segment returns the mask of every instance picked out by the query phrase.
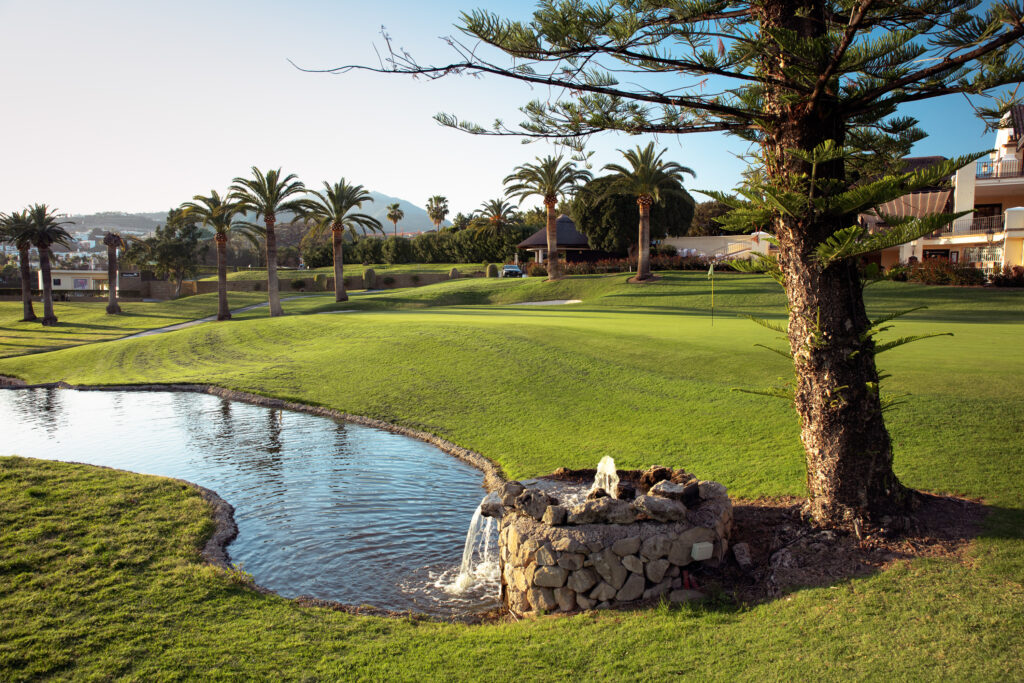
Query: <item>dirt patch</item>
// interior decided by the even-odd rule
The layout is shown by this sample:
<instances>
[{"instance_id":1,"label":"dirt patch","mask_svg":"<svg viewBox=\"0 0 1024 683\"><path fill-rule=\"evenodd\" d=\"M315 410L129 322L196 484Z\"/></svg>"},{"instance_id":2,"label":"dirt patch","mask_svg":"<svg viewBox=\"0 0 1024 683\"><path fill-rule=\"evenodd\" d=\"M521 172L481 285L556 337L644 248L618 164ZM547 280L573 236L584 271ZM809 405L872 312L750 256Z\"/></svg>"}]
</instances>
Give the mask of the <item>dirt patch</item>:
<instances>
[{"instance_id":1,"label":"dirt patch","mask_svg":"<svg viewBox=\"0 0 1024 683\"><path fill-rule=\"evenodd\" d=\"M866 576L883 570L900 561L923 557L940 557L961 561L966 561L966 552L979 531L987 512L981 501L921 493L920 504L910 517L908 530L898 533L886 528L863 529L859 537L854 533L815 528L804 522L800 514L803 498L734 500L734 526L731 544L747 543L753 563L749 569L740 569L730 552L727 562L718 567L693 572L706 588L720 590L745 603L765 602L800 587L817 587L831 585L846 579Z\"/></svg>"}]
</instances>

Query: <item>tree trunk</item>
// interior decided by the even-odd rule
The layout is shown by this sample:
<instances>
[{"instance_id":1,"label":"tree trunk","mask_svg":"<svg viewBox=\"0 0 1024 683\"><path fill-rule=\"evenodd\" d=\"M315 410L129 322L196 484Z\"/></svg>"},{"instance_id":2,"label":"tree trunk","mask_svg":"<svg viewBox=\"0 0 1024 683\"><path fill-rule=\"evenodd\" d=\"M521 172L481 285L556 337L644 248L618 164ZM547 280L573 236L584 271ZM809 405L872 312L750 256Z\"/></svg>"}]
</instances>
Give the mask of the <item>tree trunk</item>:
<instances>
[{"instance_id":1,"label":"tree trunk","mask_svg":"<svg viewBox=\"0 0 1024 683\"><path fill-rule=\"evenodd\" d=\"M226 249L228 238L226 234L220 233L215 236L218 282L218 311L217 320L222 321L231 319L231 314L228 303L226 280Z\"/></svg>"},{"instance_id":2,"label":"tree trunk","mask_svg":"<svg viewBox=\"0 0 1024 683\"><path fill-rule=\"evenodd\" d=\"M277 248L274 228L277 218L272 214L265 214L266 237L265 235L268 285L268 300L271 317L282 316L283 312L280 300L277 272Z\"/></svg>"},{"instance_id":3,"label":"tree trunk","mask_svg":"<svg viewBox=\"0 0 1024 683\"><path fill-rule=\"evenodd\" d=\"M117 296L117 276L118 272L117 253L117 246L111 243L107 248L108 265L107 269L108 277L108 303L106 309L106 314L117 314L121 313L121 309L118 303Z\"/></svg>"},{"instance_id":4,"label":"tree trunk","mask_svg":"<svg viewBox=\"0 0 1024 683\"><path fill-rule=\"evenodd\" d=\"M53 309L52 288L52 284L48 245L36 244L39 255L40 267L43 283L43 298L44 314L41 325L48 326L56 325L58 321Z\"/></svg>"},{"instance_id":5,"label":"tree trunk","mask_svg":"<svg viewBox=\"0 0 1024 683\"><path fill-rule=\"evenodd\" d=\"M344 302L348 300L347 292L344 284L343 265L343 227L339 224L334 224L332 228L333 252L333 260L335 283L336 302Z\"/></svg>"},{"instance_id":6,"label":"tree trunk","mask_svg":"<svg viewBox=\"0 0 1024 683\"><path fill-rule=\"evenodd\" d=\"M34 311L32 301L32 291L29 245L19 246L19 262L21 285L23 309L23 316L22 321L27 322L35 321L38 319Z\"/></svg>"},{"instance_id":7,"label":"tree trunk","mask_svg":"<svg viewBox=\"0 0 1024 683\"><path fill-rule=\"evenodd\" d=\"M547 265L548 276L548 280L557 280L562 278L560 263L558 257L557 232L557 218L555 214L555 207L557 202L557 198L551 197L545 197L544 202L546 210Z\"/></svg>"},{"instance_id":8,"label":"tree trunk","mask_svg":"<svg viewBox=\"0 0 1024 683\"><path fill-rule=\"evenodd\" d=\"M795 215L777 215L773 221L779 245L779 262L789 306L788 335L796 373L795 406L801 420L801 439L805 449L808 497L806 511L817 524L853 527L864 521L880 522L886 515L900 514L912 501L912 492L902 486L894 474L892 447L882 414L873 341L865 335L870 325L864 306L862 288L855 262L848 260L821 267L814 250L836 230L852 223L854 216L826 218L814 213L809 206ZM793 99L789 90L769 84L765 87L764 110L775 121L767 126L761 148L767 182L774 190L809 195L810 164L793 154L793 150L809 151L829 139L842 147L846 137L846 120L827 93L812 106ZM819 38L825 24L821 19L825 3L805 0L772 0L761 7L763 29L782 28L808 38ZM846 182L845 162L841 159L817 165L815 178ZM786 81L784 55L767 55L763 60L765 74Z\"/></svg>"},{"instance_id":9,"label":"tree trunk","mask_svg":"<svg viewBox=\"0 0 1024 683\"><path fill-rule=\"evenodd\" d=\"M649 213L652 200L650 196L642 195L637 200L639 211L639 229L638 262L636 280L640 281L651 279L650 262L650 234Z\"/></svg>"}]
</instances>

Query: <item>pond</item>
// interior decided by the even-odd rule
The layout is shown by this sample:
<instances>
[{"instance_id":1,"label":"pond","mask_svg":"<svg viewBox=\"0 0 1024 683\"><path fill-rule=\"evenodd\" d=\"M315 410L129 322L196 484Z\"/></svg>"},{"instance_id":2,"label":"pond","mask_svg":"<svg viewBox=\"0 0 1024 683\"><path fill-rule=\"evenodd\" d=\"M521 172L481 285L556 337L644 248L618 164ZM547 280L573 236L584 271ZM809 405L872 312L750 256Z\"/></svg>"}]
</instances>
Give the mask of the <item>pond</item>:
<instances>
[{"instance_id":1,"label":"pond","mask_svg":"<svg viewBox=\"0 0 1024 683\"><path fill-rule=\"evenodd\" d=\"M183 479L214 490L234 507L239 536L227 549L232 562L254 576L257 583L286 597L304 595L351 604L368 604L391 610L410 610L445 617L479 613L497 605L496 583L479 582L463 592L453 593L450 586L459 570L467 527L483 495L481 472L429 444L391 432L304 413L267 408L197 393L90 391L27 389L0 391L0 422L4 428L0 454L73 461Z\"/></svg>"}]
</instances>

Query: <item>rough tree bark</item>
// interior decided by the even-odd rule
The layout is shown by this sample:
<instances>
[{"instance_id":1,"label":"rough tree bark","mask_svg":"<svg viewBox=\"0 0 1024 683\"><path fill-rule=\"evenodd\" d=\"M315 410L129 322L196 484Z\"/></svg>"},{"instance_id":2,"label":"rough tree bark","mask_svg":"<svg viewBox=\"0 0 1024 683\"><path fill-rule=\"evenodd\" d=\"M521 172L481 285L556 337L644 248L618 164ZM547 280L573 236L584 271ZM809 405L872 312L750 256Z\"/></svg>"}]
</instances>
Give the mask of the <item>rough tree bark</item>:
<instances>
[{"instance_id":1,"label":"rough tree bark","mask_svg":"<svg viewBox=\"0 0 1024 683\"><path fill-rule=\"evenodd\" d=\"M117 299L117 276L118 272L117 253L117 248L121 242L120 238L111 233L107 233L103 240L107 248L108 302L106 309L106 314L118 314L122 312Z\"/></svg>"},{"instance_id":2,"label":"rough tree bark","mask_svg":"<svg viewBox=\"0 0 1024 683\"><path fill-rule=\"evenodd\" d=\"M344 284L343 267L343 226L337 223L332 225L333 259L335 286L336 302L343 302L348 300L347 292Z\"/></svg>"},{"instance_id":3,"label":"rough tree bark","mask_svg":"<svg viewBox=\"0 0 1024 683\"><path fill-rule=\"evenodd\" d=\"M279 288L277 273L277 249L275 231L276 218L275 214L267 213L264 218L266 230L265 242L266 246L268 289L268 301L271 317L284 315L280 301Z\"/></svg>"},{"instance_id":4,"label":"rough tree bark","mask_svg":"<svg viewBox=\"0 0 1024 683\"><path fill-rule=\"evenodd\" d=\"M54 313L52 295L52 283L50 262L49 255L49 246L45 244L40 243L36 245L39 254L40 266L43 282L43 297L44 315L42 321L42 325L47 326L57 325L58 320Z\"/></svg>"},{"instance_id":5,"label":"rough tree bark","mask_svg":"<svg viewBox=\"0 0 1024 683\"><path fill-rule=\"evenodd\" d=\"M795 406L801 421L801 438L806 451L808 500L806 511L817 523L832 526L852 526L864 521L879 522L886 514L899 514L911 501L911 492L900 484L893 471L892 445L883 420L873 342L866 334L869 327L857 265L846 259L823 268L816 260L814 249L836 230L851 223L840 219L824 220L809 209L801 215L776 217L775 231L779 244L779 262L789 306L788 335L796 372ZM845 141L845 126L827 93L812 107L805 102L794 103L788 93L768 84L765 91L765 112L780 115L763 142L764 169L770 185L807 192L806 188L793 185L810 176L811 166L791 151L812 149L829 139L841 146ZM764 28L783 27L809 38L819 37L824 25L819 16L824 3L789 0L777 0L763 5ZM846 180L843 160L818 165L816 177ZM783 79L781 58L768 69L769 74Z\"/></svg>"},{"instance_id":6,"label":"rough tree bark","mask_svg":"<svg viewBox=\"0 0 1024 683\"><path fill-rule=\"evenodd\" d=\"M19 263L21 286L23 309L23 322L32 322L38 319L34 312L32 300L32 289L30 259L30 247L27 243L19 246Z\"/></svg>"},{"instance_id":7,"label":"rough tree bark","mask_svg":"<svg viewBox=\"0 0 1024 683\"><path fill-rule=\"evenodd\" d=\"M557 280L562 278L558 254L557 231L557 217L555 211L557 201L557 197L545 197L544 202L546 214L547 262L548 280Z\"/></svg>"},{"instance_id":8,"label":"rough tree bark","mask_svg":"<svg viewBox=\"0 0 1024 683\"><path fill-rule=\"evenodd\" d=\"M649 195L641 195L637 200L639 211L639 225L638 266L636 280L640 281L651 279L650 260L650 207L653 200Z\"/></svg>"},{"instance_id":9,"label":"rough tree bark","mask_svg":"<svg viewBox=\"0 0 1024 683\"><path fill-rule=\"evenodd\" d=\"M227 234L223 233L219 233L215 236L218 282L218 309L217 320L220 321L232 319L228 303L226 279L226 248L228 240Z\"/></svg>"}]
</instances>

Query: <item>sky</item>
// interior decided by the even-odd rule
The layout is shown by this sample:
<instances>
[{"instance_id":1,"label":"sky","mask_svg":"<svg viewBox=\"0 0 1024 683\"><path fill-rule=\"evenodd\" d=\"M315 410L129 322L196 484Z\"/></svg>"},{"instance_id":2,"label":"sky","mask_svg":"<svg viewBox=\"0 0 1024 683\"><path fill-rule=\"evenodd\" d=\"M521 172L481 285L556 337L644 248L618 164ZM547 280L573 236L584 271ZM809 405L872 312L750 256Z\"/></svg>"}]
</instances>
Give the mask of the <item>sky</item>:
<instances>
[{"instance_id":1,"label":"sky","mask_svg":"<svg viewBox=\"0 0 1024 683\"><path fill-rule=\"evenodd\" d=\"M452 34L460 12L478 7L525 19L533 3L460 0L395 0L373 3L346 0L144 0L0 0L0 94L0 212L42 201L66 213L164 211L211 189L225 190L234 176L247 175L253 165L296 173L310 187L341 178L422 206L432 194L447 195L452 212L470 212L503 192L502 179L518 165L556 151L550 143L475 136L439 126L431 116L445 111L486 125L498 117L511 124L523 119L517 107L550 93L505 79L458 76L432 81L369 73L337 75L305 73L288 62L312 69L376 63L383 25L396 46L407 48L422 64L443 62L453 55L439 37ZM686 181L688 189L729 190L739 181L745 144L719 134L658 137L669 159L694 169L698 177ZM947 97L902 110L918 118L930 137L915 147L914 154L948 156L987 149L993 142L962 97ZM606 134L592 139L594 171L622 159L617 150L648 143L649 137Z\"/></svg>"}]
</instances>

